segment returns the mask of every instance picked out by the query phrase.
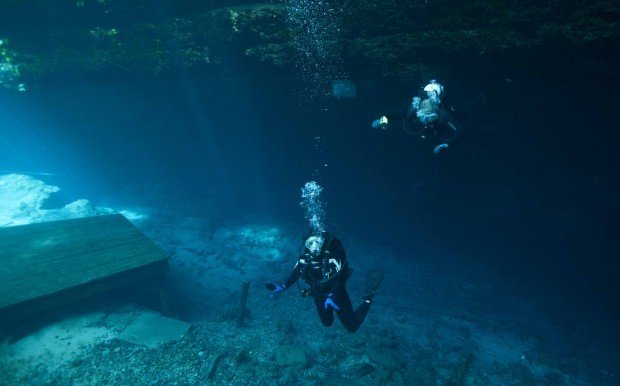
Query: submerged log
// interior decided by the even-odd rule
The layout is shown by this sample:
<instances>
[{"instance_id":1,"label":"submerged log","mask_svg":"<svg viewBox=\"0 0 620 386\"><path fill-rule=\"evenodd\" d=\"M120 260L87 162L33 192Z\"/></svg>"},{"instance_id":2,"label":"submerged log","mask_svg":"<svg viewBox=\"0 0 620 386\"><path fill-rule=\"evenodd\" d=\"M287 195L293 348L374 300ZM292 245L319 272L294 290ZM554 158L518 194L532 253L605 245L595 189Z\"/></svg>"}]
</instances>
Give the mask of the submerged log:
<instances>
[{"instance_id":1,"label":"submerged log","mask_svg":"<svg viewBox=\"0 0 620 386\"><path fill-rule=\"evenodd\" d=\"M249 281L245 280L243 283L241 292L240 303L238 311L236 321L237 319L237 323L240 328L243 324L243 321L245 314L249 288Z\"/></svg>"}]
</instances>

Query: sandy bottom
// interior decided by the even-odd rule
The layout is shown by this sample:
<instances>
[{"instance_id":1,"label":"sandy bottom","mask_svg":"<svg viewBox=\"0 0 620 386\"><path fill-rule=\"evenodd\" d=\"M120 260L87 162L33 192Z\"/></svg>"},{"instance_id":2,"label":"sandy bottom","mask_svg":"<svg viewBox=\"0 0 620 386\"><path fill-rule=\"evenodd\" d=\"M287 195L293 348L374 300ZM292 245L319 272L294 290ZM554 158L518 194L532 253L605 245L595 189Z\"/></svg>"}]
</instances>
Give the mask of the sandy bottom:
<instances>
[{"instance_id":1,"label":"sandy bottom","mask_svg":"<svg viewBox=\"0 0 620 386\"><path fill-rule=\"evenodd\" d=\"M334 385L405 384L440 385L446 384L485 385L528 384L563 385L618 384L619 355L594 341L575 338L567 328L550 319L540 305L519 295L518 291L502 286L501 281L483 268L435 257L430 261L411 256L404 263L377 246L352 244L350 262L355 271L347 286L355 307L360 302L364 285L364 271L379 266L386 270L386 278L363 325L357 333L348 333L337 320L329 329L321 325L311 300L300 296L295 287L276 300L271 299L263 283L281 281L293 266L299 235L286 232L287 226L249 221L244 223L216 224L201 218L152 218L138 225L170 254L171 262L166 284L171 305L168 316L192 323L190 330L179 340L152 349L114 339L144 312L151 312L140 305L119 299L101 309L75 314L45 326L16 341L0 345L0 369L4 384L71 384L82 385L127 384L298 384ZM242 280L251 282L248 312L241 328L234 322Z\"/></svg>"}]
</instances>

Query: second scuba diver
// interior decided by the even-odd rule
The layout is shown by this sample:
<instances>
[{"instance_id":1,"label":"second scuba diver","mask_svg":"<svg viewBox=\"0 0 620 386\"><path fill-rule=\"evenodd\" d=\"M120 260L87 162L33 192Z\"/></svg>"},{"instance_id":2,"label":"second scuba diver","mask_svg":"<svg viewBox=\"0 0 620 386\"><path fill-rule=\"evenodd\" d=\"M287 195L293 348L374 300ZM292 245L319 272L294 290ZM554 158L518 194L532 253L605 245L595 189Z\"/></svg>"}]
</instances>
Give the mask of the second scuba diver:
<instances>
[{"instance_id":1,"label":"second scuba diver","mask_svg":"<svg viewBox=\"0 0 620 386\"><path fill-rule=\"evenodd\" d=\"M402 121L403 129L410 134L416 134L425 139L431 137L439 138L440 143L434 147L433 151L435 155L439 155L449 149L454 143L460 139L463 133L463 127L454 115L456 109L445 103L444 86L439 83L435 80L431 80L423 89L421 96L415 96L404 112L399 110L391 112L379 118L372 122L372 127L377 128L386 129L391 121ZM477 101L478 105L484 103L484 94L480 94Z\"/></svg>"}]
</instances>

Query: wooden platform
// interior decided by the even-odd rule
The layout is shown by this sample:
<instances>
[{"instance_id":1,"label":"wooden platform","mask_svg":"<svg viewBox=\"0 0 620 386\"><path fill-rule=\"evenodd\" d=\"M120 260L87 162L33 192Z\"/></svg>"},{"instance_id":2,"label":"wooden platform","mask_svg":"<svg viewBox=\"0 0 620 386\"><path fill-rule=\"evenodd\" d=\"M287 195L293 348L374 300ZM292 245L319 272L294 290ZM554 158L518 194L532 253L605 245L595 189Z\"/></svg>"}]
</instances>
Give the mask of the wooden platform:
<instances>
[{"instance_id":1,"label":"wooden platform","mask_svg":"<svg viewBox=\"0 0 620 386\"><path fill-rule=\"evenodd\" d=\"M4 228L0 228L0 322L16 320L25 316L111 289L154 275L162 274L167 265L167 258L162 250L143 234L121 214L109 215Z\"/></svg>"}]
</instances>

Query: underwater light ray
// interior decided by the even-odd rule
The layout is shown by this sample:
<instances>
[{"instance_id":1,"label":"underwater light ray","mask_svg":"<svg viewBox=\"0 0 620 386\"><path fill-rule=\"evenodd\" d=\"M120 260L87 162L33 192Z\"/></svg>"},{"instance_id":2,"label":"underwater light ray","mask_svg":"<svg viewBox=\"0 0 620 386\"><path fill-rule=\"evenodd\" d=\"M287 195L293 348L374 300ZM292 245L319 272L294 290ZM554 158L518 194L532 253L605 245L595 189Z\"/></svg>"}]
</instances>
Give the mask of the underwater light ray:
<instances>
[{"instance_id":1,"label":"underwater light ray","mask_svg":"<svg viewBox=\"0 0 620 386\"><path fill-rule=\"evenodd\" d=\"M0 151L3 156L2 162L5 169L0 170L0 174L20 174L46 176L80 177L79 175L63 173L59 173L37 170L42 164L48 165L53 164L62 164L63 154L61 155L49 150L56 147L47 145L52 141L48 138L42 135L41 132L46 132L40 122L35 122L32 115L28 115L19 109L11 108L11 114L4 110L0 118L4 123L0 135Z\"/></svg>"},{"instance_id":2,"label":"underwater light ray","mask_svg":"<svg viewBox=\"0 0 620 386\"><path fill-rule=\"evenodd\" d=\"M190 150L195 159L207 159L207 165L202 169L207 169L210 175L202 177L213 178L216 180L209 182L218 186L218 190L226 200L233 204L234 200L227 174L222 165L226 165L222 152L216 144L217 142L211 132L213 128L213 124L209 122L204 110L201 106L196 86L187 75L182 77L182 86L188 101L188 108L191 113L191 117L194 124L191 128L191 133L196 146L192 146Z\"/></svg>"}]
</instances>

